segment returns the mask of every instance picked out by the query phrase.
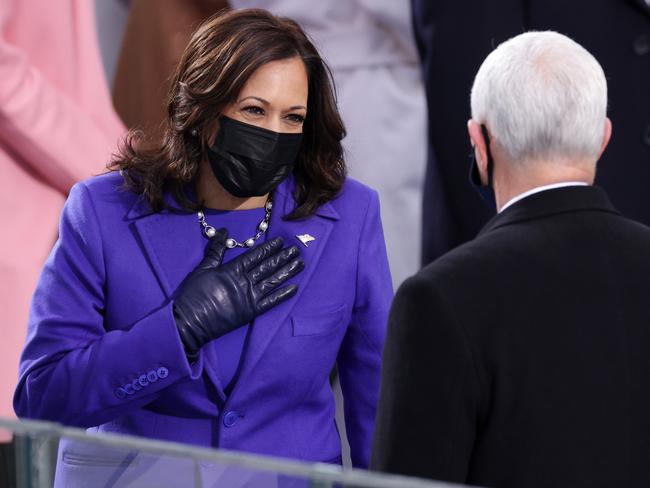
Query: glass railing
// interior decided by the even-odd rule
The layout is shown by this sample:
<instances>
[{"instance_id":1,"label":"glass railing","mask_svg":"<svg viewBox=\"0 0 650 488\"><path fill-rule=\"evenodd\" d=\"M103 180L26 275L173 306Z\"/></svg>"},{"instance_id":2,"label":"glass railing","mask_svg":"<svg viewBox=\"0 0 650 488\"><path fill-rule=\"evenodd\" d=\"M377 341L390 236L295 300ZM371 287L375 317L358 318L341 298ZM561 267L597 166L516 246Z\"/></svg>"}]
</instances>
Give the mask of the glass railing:
<instances>
[{"instance_id":1,"label":"glass railing","mask_svg":"<svg viewBox=\"0 0 650 488\"><path fill-rule=\"evenodd\" d=\"M21 421L0 419L0 488L8 487L25 488L75 487L91 488L144 487L148 488L187 487L251 488L255 487L288 488L308 487L313 488L344 487L373 488L444 488L453 485L414 478L381 474L326 464L313 464L223 450L202 448L180 444L112 434L96 434L47 422Z\"/></svg>"}]
</instances>

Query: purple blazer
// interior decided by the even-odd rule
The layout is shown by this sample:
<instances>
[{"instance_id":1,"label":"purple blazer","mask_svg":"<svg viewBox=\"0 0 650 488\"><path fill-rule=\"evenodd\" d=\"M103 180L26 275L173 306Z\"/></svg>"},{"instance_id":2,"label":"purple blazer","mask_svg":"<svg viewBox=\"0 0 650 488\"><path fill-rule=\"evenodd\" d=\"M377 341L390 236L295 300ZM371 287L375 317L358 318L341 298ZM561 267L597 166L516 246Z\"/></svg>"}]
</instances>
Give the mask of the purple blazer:
<instances>
[{"instance_id":1,"label":"purple blazer","mask_svg":"<svg viewBox=\"0 0 650 488\"><path fill-rule=\"evenodd\" d=\"M119 188L123 179L114 172L75 185L68 198L60 221L60 236L42 272L32 303L27 342L20 363L20 377L13 404L19 417L45 419L104 432L112 432L319 462L337 461L342 451L334 418L335 406L328 375L337 364L345 401L345 421L354 466L368 466L380 378L380 361L392 291L376 192L348 178L338 198L320 207L312 217L299 221L281 220L294 206L291 177L277 188L268 237L282 236L287 244L298 244L307 267L291 281L298 284L298 295L258 317L253 323L237 381L230 395L225 395L215 367L219 359L210 343L203 348L196 363L187 362L173 319L171 299L176 288L201 259L207 240L202 236L196 214L178 210L153 213L140 197ZM308 233L315 238L306 248L295 236Z\"/></svg>"}]
</instances>

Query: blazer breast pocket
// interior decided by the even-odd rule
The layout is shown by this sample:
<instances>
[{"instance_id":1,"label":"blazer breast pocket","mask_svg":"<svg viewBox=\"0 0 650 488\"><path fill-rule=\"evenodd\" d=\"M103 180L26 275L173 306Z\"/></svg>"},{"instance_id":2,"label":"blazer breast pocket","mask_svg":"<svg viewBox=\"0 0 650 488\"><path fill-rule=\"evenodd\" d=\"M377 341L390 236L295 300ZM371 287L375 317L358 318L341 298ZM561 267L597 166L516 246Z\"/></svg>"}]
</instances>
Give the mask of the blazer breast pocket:
<instances>
[{"instance_id":1,"label":"blazer breast pocket","mask_svg":"<svg viewBox=\"0 0 650 488\"><path fill-rule=\"evenodd\" d=\"M324 311L319 310L315 311L299 311L291 317L293 336L309 336L329 334L339 330L345 323L347 314L345 314L346 306L343 304Z\"/></svg>"}]
</instances>

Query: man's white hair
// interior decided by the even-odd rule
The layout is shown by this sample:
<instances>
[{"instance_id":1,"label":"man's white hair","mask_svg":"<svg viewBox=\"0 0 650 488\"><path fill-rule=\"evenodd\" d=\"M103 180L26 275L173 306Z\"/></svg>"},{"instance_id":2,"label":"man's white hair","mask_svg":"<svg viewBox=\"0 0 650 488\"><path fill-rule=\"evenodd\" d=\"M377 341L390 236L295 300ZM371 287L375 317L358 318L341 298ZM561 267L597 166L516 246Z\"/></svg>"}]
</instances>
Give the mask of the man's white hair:
<instances>
[{"instance_id":1,"label":"man's white hair","mask_svg":"<svg viewBox=\"0 0 650 488\"><path fill-rule=\"evenodd\" d=\"M607 106L607 86L604 73L600 65L588 51L568 37L552 31L523 33L501 44L485 59L475 78L471 94L472 119L487 126L491 135L511 160L519 162L534 160L564 158L598 158L603 140Z\"/></svg>"}]
</instances>

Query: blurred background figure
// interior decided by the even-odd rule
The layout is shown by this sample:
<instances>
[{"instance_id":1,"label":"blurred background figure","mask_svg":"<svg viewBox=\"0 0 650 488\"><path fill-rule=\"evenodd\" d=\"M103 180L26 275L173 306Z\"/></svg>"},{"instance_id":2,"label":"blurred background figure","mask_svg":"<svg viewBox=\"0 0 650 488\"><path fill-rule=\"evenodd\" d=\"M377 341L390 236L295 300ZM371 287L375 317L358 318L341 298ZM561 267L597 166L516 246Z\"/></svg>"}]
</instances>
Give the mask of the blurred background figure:
<instances>
[{"instance_id":1,"label":"blurred background figure","mask_svg":"<svg viewBox=\"0 0 650 488\"><path fill-rule=\"evenodd\" d=\"M2 339L0 343L0 417L13 417L11 396L17 380L19 356L26 335L29 303L42 265L56 239L59 214L68 191L75 182L103 171L124 129L112 107L97 44L93 1L87 0L63 0L55 2L44 2L36 0L0 0L0 165L2 177L0 181L0 215L3 225L0 253L0 308L3 314Z\"/></svg>"},{"instance_id":2,"label":"blurred background figure","mask_svg":"<svg viewBox=\"0 0 650 488\"><path fill-rule=\"evenodd\" d=\"M230 0L232 8L258 7L295 19L313 39L332 70L338 93L340 111L347 129L347 136L343 141L350 175L378 191L381 203L381 213L393 282L396 287L406 278L418 270L420 258L422 184L426 159L426 104L410 20L410 7L407 0L359 0L306 2L302 0Z\"/></svg>"},{"instance_id":3,"label":"blurred background figure","mask_svg":"<svg viewBox=\"0 0 650 488\"><path fill-rule=\"evenodd\" d=\"M207 18L218 11L228 7L228 0L134 0L129 2L130 8L117 63L113 88L113 98L116 109L129 128L140 128L153 138L160 136L160 125L166 115L165 98L169 90L169 80L194 30ZM108 38L108 32L120 30L120 19L116 16L112 24L113 28L107 31L106 41L114 43L113 39ZM107 51L107 61L111 60Z\"/></svg>"},{"instance_id":4,"label":"blurred background figure","mask_svg":"<svg viewBox=\"0 0 650 488\"><path fill-rule=\"evenodd\" d=\"M607 191L614 205L626 216L650 224L650 93L650 8L645 0L575 0L568 2L557 0L471 0L464 2L449 0L412 0L415 33L423 65L429 113L429 156L424 194L423 263L427 263L459 244L473 238L491 215L489 209L467 182L470 150L466 136L466 121L469 117L469 93L474 74L487 54L504 40L525 30L554 30L567 35L582 45L599 60L608 77L609 93L609 114L614 126L614 136L599 165L596 183Z\"/></svg>"},{"instance_id":5,"label":"blurred background figure","mask_svg":"<svg viewBox=\"0 0 650 488\"><path fill-rule=\"evenodd\" d=\"M97 34L99 41L99 47L106 75L106 78L111 86L115 77L115 72L129 12L130 0L94 0L96 17L97 30Z\"/></svg>"}]
</instances>

